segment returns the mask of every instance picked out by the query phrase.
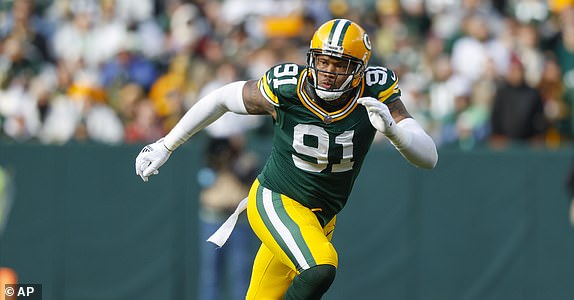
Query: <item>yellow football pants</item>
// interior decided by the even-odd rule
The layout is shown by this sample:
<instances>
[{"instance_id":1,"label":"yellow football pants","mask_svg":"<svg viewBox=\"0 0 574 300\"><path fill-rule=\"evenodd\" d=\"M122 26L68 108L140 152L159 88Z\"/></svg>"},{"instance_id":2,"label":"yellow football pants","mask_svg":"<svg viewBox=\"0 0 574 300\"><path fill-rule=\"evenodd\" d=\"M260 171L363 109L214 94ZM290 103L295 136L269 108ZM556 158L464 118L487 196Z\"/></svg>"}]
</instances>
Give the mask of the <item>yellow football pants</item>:
<instances>
[{"instance_id":1,"label":"yellow football pants","mask_svg":"<svg viewBox=\"0 0 574 300\"><path fill-rule=\"evenodd\" d=\"M327 264L337 267L338 263L337 253L330 241L335 227L336 216L325 227L321 226L313 210L284 195L272 191L264 187L256 180L252 186L249 195L247 210L249 222L255 233L262 242L261 246L255 258L252 275L246 298L259 300L276 299L281 299L295 276L300 272L316 265Z\"/></svg>"}]
</instances>

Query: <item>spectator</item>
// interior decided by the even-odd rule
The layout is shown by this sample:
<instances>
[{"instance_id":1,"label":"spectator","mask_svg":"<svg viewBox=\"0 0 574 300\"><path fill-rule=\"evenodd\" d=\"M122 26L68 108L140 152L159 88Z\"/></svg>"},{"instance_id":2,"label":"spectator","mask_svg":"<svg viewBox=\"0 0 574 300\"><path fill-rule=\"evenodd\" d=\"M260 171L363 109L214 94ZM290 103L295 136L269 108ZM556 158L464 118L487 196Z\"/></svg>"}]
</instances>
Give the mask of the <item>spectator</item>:
<instances>
[{"instance_id":1,"label":"spectator","mask_svg":"<svg viewBox=\"0 0 574 300\"><path fill-rule=\"evenodd\" d=\"M66 99L76 76L87 71L97 72L106 91L105 105L120 115L125 132L145 132L124 109L148 110L149 105L138 103L148 94L162 126L169 128L200 91L200 87L213 79L217 65L233 64L241 78L256 77L281 60L305 64L304 52L315 26L334 15L361 21L379 50L371 59L375 63L389 66L404 80L406 100L421 118L425 127L440 144L446 145L458 140L463 132L472 132L479 143L488 127L482 122L491 115L494 81L505 76L512 51L522 60L527 84L543 95L545 117L549 124L546 139L548 147L557 147L571 141L574 130L574 63L574 9L564 1L486 1L472 0L452 1L436 0L420 1L378 0L367 3L346 0L280 1L227 0L223 1L147 0L58 0L52 1L12 0L0 5L0 98L0 134L23 142L34 139L52 119L53 109L60 110L61 99ZM36 76L44 76L45 70L51 70L56 83L47 84L51 89L40 88L40 98L32 86ZM124 88L133 85L143 88L142 95L137 102L123 103ZM468 91L465 109L456 112L455 94L460 94L462 88ZM452 71L433 72L435 63ZM173 73L173 65L178 65L179 72Z\"/></svg>"},{"instance_id":2,"label":"spectator","mask_svg":"<svg viewBox=\"0 0 574 300\"><path fill-rule=\"evenodd\" d=\"M0 40L9 36L16 36L27 43L27 52L33 51L37 55L44 61L49 61L52 59L49 48L48 41L51 38L53 26L42 17L34 13L35 6L33 0L13 0L10 13L5 15L5 19L0 17Z\"/></svg>"},{"instance_id":3,"label":"spectator","mask_svg":"<svg viewBox=\"0 0 574 300\"><path fill-rule=\"evenodd\" d=\"M10 87L0 94L0 119L4 119L2 129L7 136L16 141L23 142L30 140L36 135L40 125L38 112L36 106L35 100L28 91L27 86L20 83L15 79Z\"/></svg>"},{"instance_id":4,"label":"spectator","mask_svg":"<svg viewBox=\"0 0 574 300\"><path fill-rule=\"evenodd\" d=\"M123 42L119 51L115 57L102 66L101 75L103 86L110 91L118 90L122 86L129 83L135 83L141 86L147 91L159 75L157 68L153 61L144 56L140 52L140 41L135 33L129 33L123 38Z\"/></svg>"},{"instance_id":5,"label":"spectator","mask_svg":"<svg viewBox=\"0 0 574 300\"><path fill-rule=\"evenodd\" d=\"M246 149L244 132L261 125L261 116L248 116L228 113L206 128L208 140L205 152L207 168L199 172L200 182L203 186L200 196L201 205L199 218L200 222L201 240L205 241L217 230L235 209L240 201L247 197L250 185L260 171L257 157ZM229 290L229 299L244 299L248 287L252 265L255 237L249 226L246 217L242 215L236 228L239 229L238 235L230 239L224 248L214 251L211 244L203 244L201 251L200 291L199 299L213 300L222 299L226 281L226 270L231 269L233 276L227 281ZM216 79L206 84L200 93L200 97L238 78L237 70L231 64L225 64L218 67Z\"/></svg>"},{"instance_id":6,"label":"spectator","mask_svg":"<svg viewBox=\"0 0 574 300\"><path fill-rule=\"evenodd\" d=\"M42 61L41 57L35 52L33 47L24 39L16 35L11 35L3 40L3 46L0 53L0 88L6 88L14 84L17 84L26 86L29 82L30 78L38 74Z\"/></svg>"},{"instance_id":7,"label":"spectator","mask_svg":"<svg viewBox=\"0 0 574 300\"><path fill-rule=\"evenodd\" d=\"M488 26L487 20L484 16L477 14L467 16L464 22L464 29L465 35L454 42L452 52L452 67L455 74L473 82L477 80L483 75L486 62L490 59L494 60L497 71L500 75L504 73L508 64L509 50L506 45L502 44L501 41L494 38L491 33Z\"/></svg>"},{"instance_id":8,"label":"spectator","mask_svg":"<svg viewBox=\"0 0 574 300\"><path fill-rule=\"evenodd\" d=\"M443 126L447 126L447 119L455 114L456 104L456 96L465 94L469 91L470 83L466 79L460 76L453 76L452 67L448 55L441 55L435 59L432 65L432 80L429 84L427 90L429 101L429 113L432 121L439 130L433 134L438 138L440 144L449 143L456 139L456 137L447 138L444 134L444 130Z\"/></svg>"},{"instance_id":9,"label":"spectator","mask_svg":"<svg viewBox=\"0 0 574 300\"><path fill-rule=\"evenodd\" d=\"M493 104L491 119L491 141L493 146L498 147L507 145L510 142L524 142L540 144L543 139L547 124L545 120L542 97L539 91L527 85L525 81L523 66L517 57L514 55L507 73L504 79L497 88Z\"/></svg>"},{"instance_id":10,"label":"spectator","mask_svg":"<svg viewBox=\"0 0 574 300\"><path fill-rule=\"evenodd\" d=\"M104 92L98 83L96 75L92 73L86 72L78 75L73 84L69 89L66 95L61 95L56 98L53 103L50 111L46 118L45 124L39 134L39 138L42 142L47 143L64 144L74 139L80 141L91 141L108 144L115 144L120 143L123 139L123 126L118 116L112 108L106 104L106 97Z\"/></svg>"},{"instance_id":11,"label":"spectator","mask_svg":"<svg viewBox=\"0 0 574 300\"><path fill-rule=\"evenodd\" d=\"M538 86L543 72L545 59L544 55L539 45L539 34L536 28L533 24L518 24L516 44L514 50L516 54L524 66L525 74L525 80L528 85L532 87Z\"/></svg>"},{"instance_id":12,"label":"spectator","mask_svg":"<svg viewBox=\"0 0 574 300\"><path fill-rule=\"evenodd\" d=\"M149 92L149 96L160 119L161 125L164 131L173 126L179 117L183 114L185 107L185 101L188 84L188 69L189 61L187 56L181 54L174 57L170 65L168 72L160 76L153 84Z\"/></svg>"},{"instance_id":13,"label":"spectator","mask_svg":"<svg viewBox=\"0 0 574 300\"><path fill-rule=\"evenodd\" d=\"M148 143L157 140L163 136L164 132L161 127L153 106L153 105L149 99L144 99L135 103L135 114L134 119L126 123L125 130L125 142L130 143Z\"/></svg>"},{"instance_id":14,"label":"spectator","mask_svg":"<svg viewBox=\"0 0 574 300\"><path fill-rule=\"evenodd\" d=\"M159 139L164 133L160 121L153 103L150 99L145 97L142 87L135 84L128 84L120 91L120 109L125 127L125 137L124 141L127 143L148 143Z\"/></svg>"},{"instance_id":15,"label":"spectator","mask_svg":"<svg viewBox=\"0 0 574 300\"><path fill-rule=\"evenodd\" d=\"M255 236L250 228L245 215L240 217L234 233L227 242L225 247L214 250L212 244L205 242L233 212L240 201L247 197L251 181L257 176L259 170L257 158L253 154L246 152L244 136L241 134L222 138L209 138L205 152L207 167L201 170L198 175L202 189L200 193L200 199L201 207L199 216L200 222L201 255L200 270L199 299L211 300L226 299L244 299L249 284L253 255L256 244ZM224 124L230 129L241 124ZM224 297L227 292L228 297Z\"/></svg>"},{"instance_id":16,"label":"spectator","mask_svg":"<svg viewBox=\"0 0 574 300\"><path fill-rule=\"evenodd\" d=\"M567 103L570 107L574 107L574 8L566 8L560 12L560 30L550 44L550 50L555 55L557 63L560 67L564 90L564 97ZM570 109L570 117L569 131L573 133L574 129L574 109Z\"/></svg>"},{"instance_id":17,"label":"spectator","mask_svg":"<svg viewBox=\"0 0 574 300\"><path fill-rule=\"evenodd\" d=\"M86 1L83 2L72 2L71 11L71 20L63 22L58 28L51 42L51 48L56 59L64 62L68 65L75 65L79 63L90 68L96 68L101 47L107 44L98 44L95 39L94 30L94 20L97 7L94 2Z\"/></svg>"},{"instance_id":18,"label":"spectator","mask_svg":"<svg viewBox=\"0 0 574 300\"><path fill-rule=\"evenodd\" d=\"M549 124L549 128L547 142L550 147L556 147L567 140L567 136L571 136L571 128L569 124L569 107L564 96L565 87L561 75L561 69L556 60L552 55L548 55L545 60L544 68L537 89L540 91L544 101L544 109L545 117Z\"/></svg>"},{"instance_id":19,"label":"spectator","mask_svg":"<svg viewBox=\"0 0 574 300\"><path fill-rule=\"evenodd\" d=\"M165 51L171 54L184 53L192 53L196 48L207 31L207 26L198 9L194 4L190 3L175 5L169 20L169 33L167 36Z\"/></svg>"}]
</instances>

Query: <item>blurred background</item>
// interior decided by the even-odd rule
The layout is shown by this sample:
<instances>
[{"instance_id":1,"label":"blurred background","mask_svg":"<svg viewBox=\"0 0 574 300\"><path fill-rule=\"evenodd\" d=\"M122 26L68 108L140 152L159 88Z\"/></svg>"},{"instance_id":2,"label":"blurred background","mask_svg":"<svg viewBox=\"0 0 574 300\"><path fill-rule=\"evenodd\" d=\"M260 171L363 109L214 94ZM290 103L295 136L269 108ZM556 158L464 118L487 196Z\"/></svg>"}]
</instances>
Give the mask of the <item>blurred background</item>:
<instances>
[{"instance_id":1,"label":"blurred background","mask_svg":"<svg viewBox=\"0 0 574 300\"><path fill-rule=\"evenodd\" d=\"M225 268L220 297L202 295L205 273L203 225L226 214L229 208L212 206L218 178L231 173L238 181L236 195L244 192L241 185L270 153L271 118L228 119L199 134L175 153L160 174L144 184L135 174L133 163L142 146L164 136L200 95L230 81L257 79L269 68L284 61L305 64L309 41L317 26L329 19L343 17L361 24L368 33L374 46L370 65L383 65L397 72L406 107L431 135L439 147L439 163L434 171L421 171L407 164L383 137L378 137L346 208L341 214L333 242L340 253L340 267L335 284L325 299L488 299L574 299L574 207L571 200L574 193L574 105L574 0L214 0L0 0L0 281L43 284L43 299L233 299L233 282L246 276ZM253 250L230 260L251 262L259 242L245 236L245 244ZM214 157L213 148L226 157ZM212 143L221 138L234 142Z\"/></svg>"}]
</instances>

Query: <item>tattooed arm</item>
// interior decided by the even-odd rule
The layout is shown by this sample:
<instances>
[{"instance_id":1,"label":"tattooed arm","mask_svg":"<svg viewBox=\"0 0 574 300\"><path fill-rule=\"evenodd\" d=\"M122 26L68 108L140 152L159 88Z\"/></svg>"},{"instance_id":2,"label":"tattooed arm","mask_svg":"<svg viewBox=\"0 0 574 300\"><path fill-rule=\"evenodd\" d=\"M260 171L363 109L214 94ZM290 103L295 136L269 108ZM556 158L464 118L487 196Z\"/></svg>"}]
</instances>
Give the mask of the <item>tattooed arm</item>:
<instances>
[{"instance_id":1,"label":"tattooed arm","mask_svg":"<svg viewBox=\"0 0 574 300\"><path fill-rule=\"evenodd\" d=\"M404 119L407 118L412 118L412 117L409 113L404 105L404 103L399 99L387 104L387 106L391 114L391 115L396 123L398 123Z\"/></svg>"},{"instance_id":2,"label":"tattooed arm","mask_svg":"<svg viewBox=\"0 0 574 300\"><path fill-rule=\"evenodd\" d=\"M274 107L261 93L257 85L257 80L251 80L246 82L243 88L242 94L243 98L243 102L248 113L256 115L266 114L270 114L275 119L276 113Z\"/></svg>"}]
</instances>

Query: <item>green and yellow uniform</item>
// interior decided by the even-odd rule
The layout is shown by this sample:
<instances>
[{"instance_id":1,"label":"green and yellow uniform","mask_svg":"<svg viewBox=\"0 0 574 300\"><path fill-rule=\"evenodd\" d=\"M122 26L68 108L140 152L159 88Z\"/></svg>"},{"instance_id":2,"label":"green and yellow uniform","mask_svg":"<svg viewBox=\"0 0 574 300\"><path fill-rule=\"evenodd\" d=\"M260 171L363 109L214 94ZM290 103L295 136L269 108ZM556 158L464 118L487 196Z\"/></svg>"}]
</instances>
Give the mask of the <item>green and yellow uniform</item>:
<instances>
[{"instance_id":1,"label":"green and yellow uniform","mask_svg":"<svg viewBox=\"0 0 574 300\"><path fill-rule=\"evenodd\" d=\"M390 104L401 96L397 77L391 70L381 67L370 67L366 69L364 78L347 104L338 110L330 112L319 106L305 88L308 70L305 66L287 63L278 65L268 70L258 83L261 93L275 106L276 114L272 152L262 172L252 187L248 202L248 215L251 225L263 244L257 255L247 299L279 299L290 284L290 280L299 272L319 264L337 265L337 254L330 242L331 234L335 226L335 216L345 205L365 157L373 141L376 131L370 123L366 109L357 103L357 99L364 97L373 97Z\"/></svg>"}]
</instances>

